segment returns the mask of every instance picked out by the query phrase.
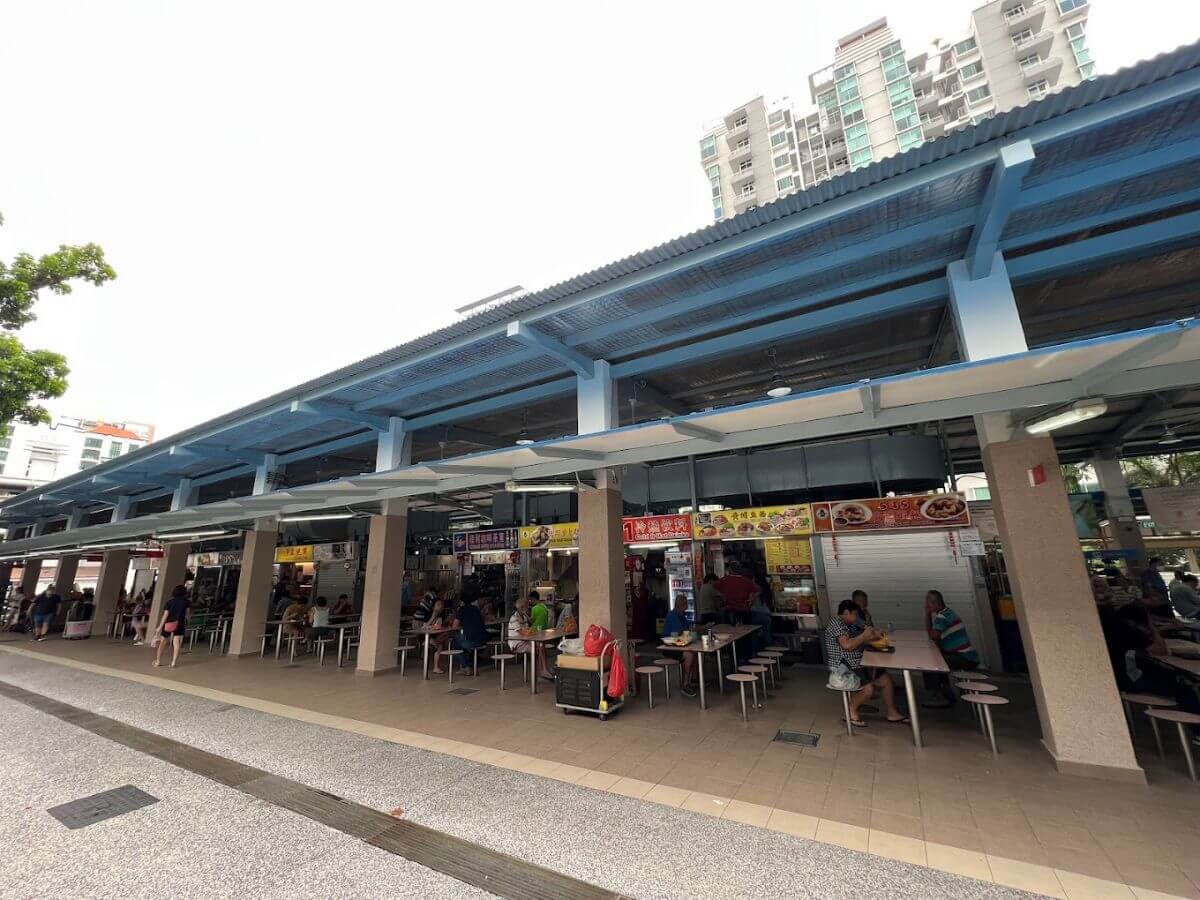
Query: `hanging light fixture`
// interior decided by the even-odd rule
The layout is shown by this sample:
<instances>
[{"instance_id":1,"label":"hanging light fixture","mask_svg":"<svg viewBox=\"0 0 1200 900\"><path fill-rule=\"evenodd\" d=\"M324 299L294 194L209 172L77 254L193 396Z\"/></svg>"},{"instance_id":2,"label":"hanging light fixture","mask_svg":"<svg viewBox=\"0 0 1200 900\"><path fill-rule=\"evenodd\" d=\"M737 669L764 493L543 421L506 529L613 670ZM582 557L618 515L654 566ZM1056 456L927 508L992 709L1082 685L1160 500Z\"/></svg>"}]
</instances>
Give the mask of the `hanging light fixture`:
<instances>
[{"instance_id":1,"label":"hanging light fixture","mask_svg":"<svg viewBox=\"0 0 1200 900\"><path fill-rule=\"evenodd\" d=\"M1183 439L1170 425L1166 425L1159 443L1163 445L1168 445L1181 443Z\"/></svg>"},{"instance_id":2,"label":"hanging light fixture","mask_svg":"<svg viewBox=\"0 0 1200 900\"><path fill-rule=\"evenodd\" d=\"M767 353L773 373L767 392L768 397L777 398L785 397L791 394L792 388L785 382L780 373L778 367L776 349L773 347L768 347Z\"/></svg>"},{"instance_id":3,"label":"hanging light fixture","mask_svg":"<svg viewBox=\"0 0 1200 900\"><path fill-rule=\"evenodd\" d=\"M1078 401L1057 412L1025 423L1024 428L1030 434L1042 434L1085 421L1103 415L1107 410L1107 404L1103 398L1091 398Z\"/></svg>"},{"instance_id":4,"label":"hanging light fixture","mask_svg":"<svg viewBox=\"0 0 1200 900\"><path fill-rule=\"evenodd\" d=\"M523 411L522 428L515 443L520 446L528 446L536 443L530 436L528 430L528 410L526 407Z\"/></svg>"}]
</instances>

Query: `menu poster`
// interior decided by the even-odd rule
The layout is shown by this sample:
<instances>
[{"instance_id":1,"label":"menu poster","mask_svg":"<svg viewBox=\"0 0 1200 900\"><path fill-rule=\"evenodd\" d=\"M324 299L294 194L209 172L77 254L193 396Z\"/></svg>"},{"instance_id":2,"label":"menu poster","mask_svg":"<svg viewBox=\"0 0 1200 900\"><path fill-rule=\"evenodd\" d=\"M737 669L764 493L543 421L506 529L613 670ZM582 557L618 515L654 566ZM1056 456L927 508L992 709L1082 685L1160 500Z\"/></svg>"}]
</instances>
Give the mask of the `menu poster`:
<instances>
[{"instance_id":1,"label":"menu poster","mask_svg":"<svg viewBox=\"0 0 1200 900\"><path fill-rule=\"evenodd\" d=\"M354 559L357 555L357 544L353 542L337 542L317 545L313 549L313 557L315 561L329 562Z\"/></svg>"},{"instance_id":2,"label":"menu poster","mask_svg":"<svg viewBox=\"0 0 1200 900\"><path fill-rule=\"evenodd\" d=\"M659 516L627 517L622 519L623 541L627 544L631 543L654 542L672 540L690 540L693 534L692 517L688 515L663 515Z\"/></svg>"},{"instance_id":3,"label":"menu poster","mask_svg":"<svg viewBox=\"0 0 1200 900\"><path fill-rule=\"evenodd\" d=\"M1200 532L1200 487L1190 486L1179 487L1143 488L1142 495L1149 514L1160 531L1173 533L1186 532Z\"/></svg>"},{"instance_id":4,"label":"menu poster","mask_svg":"<svg viewBox=\"0 0 1200 900\"><path fill-rule=\"evenodd\" d=\"M576 522L545 525L524 526L519 529L519 549L565 549L578 547L578 530L579 526Z\"/></svg>"},{"instance_id":5,"label":"menu poster","mask_svg":"<svg viewBox=\"0 0 1200 900\"><path fill-rule=\"evenodd\" d=\"M958 531L958 544L959 552L965 556L986 556L986 548L978 528L963 528Z\"/></svg>"},{"instance_id":6,"label":"menu poster","mask_svg":"<svg viewBox=\"0 0 1200 900\"><path fill-rule=\"evenodd\" d=\"M812 508L808 503L788 506L723 510L696 514L694 518L694 538L707 540L763 538L810 534L813 529Z\"/></svg>"},{"instance_id":7,"label":"menu poster","mask_svg":"<svg viewBox=\"0 0 1200 900\"><path fill-rule=\"evenodd\" d=\"M773 540L765 543L765 556L768 573L782 575L811 575L813 571L813 561L810 541L806 538L785 538L778 540Z\"/></svg>"},{"instance_id":8,"label":"menu poster","mask_svg":"<svg viewBox=\"0 0 1200 900\"><path fill-rule=\"evenodd\" d=\"M517 529L513 528L454 533L452 538L453 550L454 554L461 554L478 551L487 551L515 549L517 545Z\"/></svg>"},{"instance_id":9,"label":"menu poster","mask_svg":"<svg viewBox=\"0 0 1200 900\"><path fill-rule=\"evenodd\" d=\"M816 531L842 533L868 531L954 527L969 526L970 518L967 503L961 495L955 494L926 495L880 498L813 504L813 517Z\"/></svg>"}]
</instances>

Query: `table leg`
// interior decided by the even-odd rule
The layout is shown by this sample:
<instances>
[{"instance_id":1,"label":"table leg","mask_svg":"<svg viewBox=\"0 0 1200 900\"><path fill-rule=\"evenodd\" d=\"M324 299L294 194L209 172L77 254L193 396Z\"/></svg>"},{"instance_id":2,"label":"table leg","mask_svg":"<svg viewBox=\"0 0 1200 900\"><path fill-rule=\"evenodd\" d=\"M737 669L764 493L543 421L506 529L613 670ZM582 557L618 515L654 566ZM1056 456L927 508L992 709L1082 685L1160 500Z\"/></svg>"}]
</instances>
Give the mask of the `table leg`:
<instances>
[{"instance_id":1,"label":"table leg","mask_svg":"<svg viewBox=\"0 0 1200 900\"><path fill-rule=\"evenodd\" d=\"M531 694L537 695L537 682L538 676L536 670L536 644L532 639L529 643L530 671L530 678Z\"/></svg>"},{"instance_id":2,"label":"table leg","mask_svg":"<svg viewBox=\"0 0 1200 900\"><path fill-rule=\"evenodd\" d=\"M736 644L736 639L729 644L731 651L733 663L733 671L736 672L738 668L738 664Z\"/></svg>"},{"instance_id":3,"label":"table leg","mask_svg":"<svg viewBox=\"0 0 1200 900\"><path fill-rule=\"evenodd\" d=\"M723 690L724 678L722 658L720 648L715 653L718 672L718 681L719 693L723 695Z\"/></svg>"},{"instance_id":4,"label":"table leg","mask_svg":"<svg viewBox=\"0 0 1200 900\"><path fill-rule=\"evenodd\" d=\"M1197 782L1197 772L1190 741L1188 730L1182 722L1176 723L1183 751L1188 767L1190 776L1193 782Z\"/></svg>"},{"instance_id":5,"label":"table leg","mask_svg":"<svg viewBox=\"0 0 1200 900\"><path fill-rule=\"evenodd\" d=\"M429 633L424 634L423 657L423 680L429 680L429 661L430 639Z\"/></svg>"},{"instance_id":6,"label":"table leg","mask_svg":"<svg viewBox=\"0 0 1200 900\"><path fill-rule=\"evenodd\" d=\"M919 748L923 746L919 720L918 706L910 669L905 669L903 673L907 703L908 704L914 742L914 746Z\"/></svg>"},{"instance_id":7,"label":"table leg","mask_svg":"<svg viewBox=\"0 0 1200 900\"><path fill-rule=\"evenodd\" d=\"M342 666L343 660L343 650L345 631L344 627L338 630L338 644L337 667L339 670Z\"/></svg>"},{"instance_id":8,"label":"table leg","mask_svg":"<svg viewBox=\"0 0 1200 900\"><path fill-rule=\"evenodd\" d=\"M705 654L702 652L697 652L697 656L699 687L699 691L700 705L703 710L707 708L706 700L705 685L704 663L703 662Z\"/></svg>"},{"instance_id":9,"label":"table leg","mask_svg":"<svg viewBox=\"0 0 1200 900\"><path fill-rule=\"evenodd\" d=\"M283 628L283 624L281 621L277 627L275 654L275 659L278 660L280 653Z\"/></svg>"}]
</instances>

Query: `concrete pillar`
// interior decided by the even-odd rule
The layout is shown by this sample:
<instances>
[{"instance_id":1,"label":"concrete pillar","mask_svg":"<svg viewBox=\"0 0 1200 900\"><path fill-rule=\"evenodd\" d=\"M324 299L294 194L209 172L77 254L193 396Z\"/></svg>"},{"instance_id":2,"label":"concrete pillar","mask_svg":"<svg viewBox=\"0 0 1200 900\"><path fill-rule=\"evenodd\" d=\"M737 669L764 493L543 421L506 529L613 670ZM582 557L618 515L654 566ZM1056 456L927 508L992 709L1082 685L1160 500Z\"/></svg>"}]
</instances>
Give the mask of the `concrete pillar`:
<instances>
[{"instance_id":1,"label":"concrete pillar","mask_svg":"<svg viewBox=\"0 0 1200 900\"><path fill-rule=\"evenodd\" d=\"M24 561L23 571L21 583L22 590L26 597L32 597L36 594L38 582L41 574L42 562L41 558L31 558Z\"/></svg>"},{"instance_id":2,"label":"concrete pillar","mask_svg":"<svg viewBox=\"0 0 1200 900\"><path fill-rule=\"evenodd\" d=\"M149 616L148 635L152 635L157 628L166 602L175 587L184 583L186 575L186 563L191 544L185 541L164 544L164 556L160 560L159 571Z\"/></svg>"},{"instance_id":3,"label":"concrete pillar","mask_svg":"<svg viewBox=\"0 0 1200 900\"><path fill-rule=\"evenodd\" d=\"M356 673L366 675L377 675L397 666L396 646L400 631L401 601L405 562L407 520L407 499L383 500L381 514L370 517L360 641Z\"/></svg>"},{"instance_id":4,"label":"concrete pillar","mask_svg":"<svg viewBox=\"0 0 1200 900\"><path fill-rule=\"evenodd\" d=\"M1082 557L1053 440L1044 436L988 443L983 449L983 456L1032 681L1045 745L1061 773L1143 783L1146 778L1136 761ZM1045 481L1031 485L1031 472L1039 467Z\"/></svg>"},{"instance_id":5,"label":"concrete pillar","mask_svg":"<svg viewBox=\"0 0 1200 900\"><path fill-rule=\"evenodd\" d=\"M247 656L260 652L264 623L268 620L273 587L272 580L275 552L278 541L277 523L272 519L261 519L256 521L254 530L247 532L244 537L241 571L237 591L229 652L230 656Z\"/></svg>"},{"instance_id":6,"label":"concrete pillar","mask_svg":"<svg viewBox=\"0 0 1200 900\"><path fill-rule=\"evenodd\" d=\"M1106 540L1120 549L1136 551L1137 555L1136 563L1144 560L1146 555L1145 545L1137 520L1125 477L1120 465L1119 456L1114 448L1104 448L1092 458L1092 465L1104 496L1108 525L1104 530Z\"/></svg>"},{"instance_id":7,"label":"concrete pillar","mask_svg":"<svg viewBox=\"0 0 1200 900\"><path fill-rule=\"evenodd\" d=\"M618 638L624 639L627 630L624 577L624 547L622 533L622 493L615 479L602 479L603 486L582 491L579 495L579 621L581 633L592 624L598 624L608 628Z\"/></svg>"},{"instance_id":8,"label":"concrete pillar","mask_svg":"<svg viewBox=\"0 0 1200 900\"><path fill-rule=\"evenodd\" d=\"M13 562L4 562L0 564L0 599L6 598L12 579Z\"/></svg>"},{"instance_id":9,"label":"concrete pillar","mask_svg":"<svg viewBox=\"0 0 1200 900\"><path fill-rule=\"evenodd\" d=\"M69 600L71 592L74 585L80 559L78 554L59 556L56 570L54 588L63 599L65 604Z\"/></svg>"},{"instance_id":10,"label":"concrete pillar","mask_svg":"<svg viewBox=\"0 0 1200 900\"><path fill-rule=\"evenodd\" d=\"M119 594L126 581L129 567L130 553L128 549L119 548L106 551L103 556L95 593L95 618L96 626L92 633L99 633L99 628L107 628L115 615Z\"/></svg>"}]
</instances>

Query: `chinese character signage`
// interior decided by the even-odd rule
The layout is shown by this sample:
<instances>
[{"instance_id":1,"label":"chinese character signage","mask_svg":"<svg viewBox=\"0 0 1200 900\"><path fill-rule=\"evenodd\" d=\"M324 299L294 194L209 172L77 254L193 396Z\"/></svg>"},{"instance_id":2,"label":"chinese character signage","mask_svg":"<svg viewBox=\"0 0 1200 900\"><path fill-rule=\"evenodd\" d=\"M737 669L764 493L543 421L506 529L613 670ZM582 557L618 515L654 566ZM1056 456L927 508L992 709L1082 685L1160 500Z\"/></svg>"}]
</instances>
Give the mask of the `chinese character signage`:
<instances>
[{"instance_id":1,"label":"chinese character signage","mask_svg":"<svg viewBox=\"0 0 1200 900\"><path fill-rule=\"evenodd\" d=\"M812 505L815 530L819 532L851 532L952 527L968 526L971 522L966 500L958 494L937 494L901 497L882 498L826 503L817 503Z\"/></svg>"},{"instance_id":2,"label":"chinese character signage","mask_svg":"<svg viewBox=\"0 0 1200 900\"><path fill-rule=\"evenodd\" d=\"M787 538L769 541L764 544L767 569L770 574L789 575L811 575L813 571L811 545L808 538Z\"/></svg>"},{"instance_id":3,"label":"chinese character signage","mask_svg":"<svg viewBox=\"0 0 1200 900\"><path fill-rule=\"evenodd\" d=\"M517 529L513 528L489 530L455 533L452 538L454 554L460 554L478 551L491 551L517 549Z\"/></svg>"},{"instance_id":4,"label":"chinese character signage","mask_svg":"<svg viewBox=\"0 0 1200 900\"><path fill-rule=\"evenodd\" d=\"M357 544L353 542L339 542L317 545L313 546L313 555L314 561L326 562L356 559L357 554Z\"/></svg>"},{"instance_id":5,"label":"chinese character signage","mask_svg":"<svg viewBox=\"0 0 1200 900\"><path fill-rule=\"evenodd\" d=\"M727 510L695 514L694 534L697 539L742 539L776 537L794 535L807 535L813 531L812 511L809 503L788 506Z\"/></svg>"},{"instance_id":6,"label":"chinese character signage","mask_svg":"<svg viewBox=\"0 0 1200 900\"><path fill-rule=\"evenodd\" d=\"M519 548L524 549L561 549L578 547L578 532L579 526L577 522L546 525L526 526L520 528L519 539Z\"/></svg>"},{"instance_id":7,"label":"chinese character signage","mask_svg":"<svg viewBox=\"0 0 1200 900\"><path fill-rule=\"evenodd\" d=\"M688 515L661 515L662 516L627 517L622 520L623 540L625 544L676 540L692 540L692 517Z\"/></svg>"},{"instance_id":8,"label":"chinese character signage","mask_svg":"<svg viewBox=\"0 0 1200 900\"><path fill-rule=\"evenodd\" d=\"M308 563L313 561L313 545L300 545L298 546L277 546L275 553L275 563Z\"/></svg>"}]
</instances>

